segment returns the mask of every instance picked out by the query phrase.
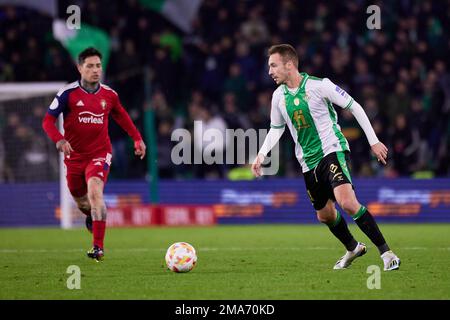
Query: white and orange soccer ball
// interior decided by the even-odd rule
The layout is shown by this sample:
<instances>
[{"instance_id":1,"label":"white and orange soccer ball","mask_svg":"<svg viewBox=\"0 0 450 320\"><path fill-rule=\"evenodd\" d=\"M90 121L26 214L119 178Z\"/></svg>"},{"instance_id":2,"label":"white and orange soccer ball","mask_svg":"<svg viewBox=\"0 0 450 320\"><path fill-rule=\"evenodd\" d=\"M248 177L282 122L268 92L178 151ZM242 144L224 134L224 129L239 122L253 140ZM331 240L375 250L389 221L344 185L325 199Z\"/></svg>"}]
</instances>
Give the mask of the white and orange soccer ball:
<instances>
[{"instance_id":1,"label":"white and orange soccer ball","mask_svg":"<svg viewBox=\"0 0 450 320\"><path fill-rule=\"evenodd\" d=\"M196 251L194 247L188 243L184 242L178 242L173 244L169 247L165 256L166 266L172 271L180 273L187 272L191 271L195 266L197 261L197 256Z\"/></svg>"}]
</instances>

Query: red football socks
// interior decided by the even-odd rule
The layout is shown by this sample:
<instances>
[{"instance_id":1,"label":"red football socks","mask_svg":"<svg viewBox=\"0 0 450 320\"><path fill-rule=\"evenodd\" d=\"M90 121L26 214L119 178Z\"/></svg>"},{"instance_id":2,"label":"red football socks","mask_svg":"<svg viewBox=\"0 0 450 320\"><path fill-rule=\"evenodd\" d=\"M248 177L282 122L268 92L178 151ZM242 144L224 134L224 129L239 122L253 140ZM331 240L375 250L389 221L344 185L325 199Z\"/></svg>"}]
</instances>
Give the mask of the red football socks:
<instances>
[{"instance_id":1,"label":"red football socks","mask_svg":"<svg viewBox=\"0 0 450 320\"><path fill-rule=\"evenodd\" d=\"M106 225L106 221L93 221L93 245L103 249L104 244L104 240Z\"/></svg>"}]
</instances>

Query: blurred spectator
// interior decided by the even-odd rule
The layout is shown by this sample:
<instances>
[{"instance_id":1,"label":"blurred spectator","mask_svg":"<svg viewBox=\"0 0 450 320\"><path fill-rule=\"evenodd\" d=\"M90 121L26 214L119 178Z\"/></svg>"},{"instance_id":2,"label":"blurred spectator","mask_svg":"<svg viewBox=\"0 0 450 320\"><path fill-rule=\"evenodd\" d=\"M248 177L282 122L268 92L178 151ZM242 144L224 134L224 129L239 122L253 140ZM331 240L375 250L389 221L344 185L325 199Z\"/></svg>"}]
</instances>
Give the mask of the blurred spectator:
<instances>
[{"instance_id":1,"label":"blurred spectator","mask_svg":"<svg viewBox=\"0 0 450 320\"><path fill-rule=\"evenodd\" d=\"M5 177L6 181L13 181L15 176L16 171L16 162L20 157L22 150L20 150L20 146L17 145L18 141L16 141L16 131L20 124L20 119L17 113L12 112L8 115L6 124L2 132L2 136L4 143L4 148L9 151L5 155L4 161L5 161L4 167ZM9 138L11 135L14 139Z\"/></svg>"},{"instance_id":2,"label":"blurred spectator","mask_svg":"<svg viewBox=\"0 0 450 320\"><path fill-rule=\"evenodd\" d=\"M171 136L173 129L173 125L170 120L166 119L160 122L158 126L157 149L158 173L160 178L164 179L176 177L177 169L173 162L171 158L171 154L174 144L171 140Z\"/></svg>"},{"instance_id":3,"label":"blurred spectator","mask_svg":"<svg viewBox=\"0 0 450 320\"><path fill-rule=\"evenodd\" d=\"M264 44L269 40L269 33L268 28L265 22L261 16L262 6L256 6L250 10L248 20L244 21L241 25L241 31L243 38L241 43L247 43L251 46L255 46L259 47Z\"/></svg>"},{"instance_id":4,"label":"blurred spectator","mask_svg":"<svg viewBox=\"0 0 450 320\"><path fill-rule=\"evenodd\" d=\"M244 133L250 126L249 121L245 113L238 112L238 108L236 102L236 96L232 93L225 93L223 101L223 108L222 112L224 120L228 129L233 129L233 135L229 134L226 138L231 139L231 138ZM238 138L233 138L232 142L229 140L227 145L226 152L227 156L230 153L229 157L226 159L231 159L231 153L233 156L233 163L231 164L227 162L227 167L228 169L236 167L238 163L243 156L248 154L248 147L246 143L245 147Z\"/></svg>"},{"instance_id":5,"label":"blurred spectator","mask_svg":"<svg viewBox=\"0 0 450 320\"><path fill-rule=\"evenodd\" d=\"M239 65L243 77L247 84L247 87L253 89L256 84L258 72L257 68L258 68L256 61L250 53L250 49L248 45L244 42L239 42L236 46L236 56L235 63Z\"/></svg>"},{"instance_id":6,"label":"blurred spectator","mask_svg":"<svg viewBox=\"0 0 450 320\"><path fill-rule=\"evenodd\" d=\"M224 60L225 58L223 54L221 44L219 43L213 43L210 51L204 62L204 70L201 81L201 86L203 90L210 98L214 99L218 99L221 94L221 89L223 84L226 71L225 66Z\"/></svg>"},{"instance_id":7,"label":"blurred spectator","mask_svg":"<svg viewBox=\"0 0 450 320\"><path fill-rule=\"evenodd\" d=\"M225 172L225 160L226 138L226 124L222 117L218 115L214 115L210 108L205 106L199 106L194 121L198 121L196 125L194 125L194 139L193 137L194 150L202 156L202 164L193 166L196 178L204 178L208 179L215 178L224 178Z\"/></svg>"},{"instance_id":8,"label":"blurred spectator","mask_svg":"<svg viewBox=\"0 0 450 320\"><path fill-rule=\"evenodd\" d=\"M398 115L402 114L406 114L408 110L411 103L410 97L408 93L407 86L402 82L397 82L395 87L395 91L388 95L384 110L388 118L389 123L395 124Z\"/></svg>"},{"instance_id":9,"label":"blurred spectator","mask_svg":"<svg viewBox=\"0 0 450 320\"><path fill-rule=\"evenodd\" d=\"M413 172L416 161L416 152L419 145L418 136L414 135L413 134L408 122L405 114L398 114L395 119L395 124L393 134L391 139L392 141L393 149L392 151L394 163L394 167L398 174L402 176L411 174Z\"/></svg>"},{"instance_id":10,"label":"blurred spectator","mask_svg":"<svg viewBox=\"0 0 450 320\"><path fill-rule=\"evenodd\" d=\"M250 128L250 124L247 118L246 114L240 113L237 106L236 97L233 93L229 92L230 93L225 93L223 100L223 118L227 125L227 128L234 129L238 129L240 128L244 130Z\"/></svg>"},{"instance_id":11,"label":"blurred spectator","mask_svg":"<svg viewBox=\"0 0 450 320\"><path fill-rule=\"evenodd\" d=\"M354 87L357 91L361 91L362 87L366 85L370 85L374 83L374 77L369 71L369 69L368 64L366 60L362 58L357 58L355 62L355 74L353 78L353 83Z\"/></svg>"},{"instance_id":12,"label":"blurred spectator","mask_svg":"<svg viewBox=\"0 0 450 320\"><path fill-rule=\"evenodd\" d=\"M247 99L248 95L247 88L247 83L242 73L240 65L236 63L232 63L229 69L229 76L226 80L224 86L224 92L232 92L237 98L240 109L244 110L248 110L248 103Z\"/></svg>"},{"instance_id":13,"label":"blurred spectator","mask_svg":"<svg viewBox=\"0 0 450 320\"><path fill-rule=\"evenodd\" d=\"M342 131L348 142L350 147L352 163L352 170L356 172L360 171L363 164L367 162L370 158L370 149L367 142L367 139L355 118L352 113L346 110L343 110L339 119L339 121Z\"/></svg>"}]
</instances>

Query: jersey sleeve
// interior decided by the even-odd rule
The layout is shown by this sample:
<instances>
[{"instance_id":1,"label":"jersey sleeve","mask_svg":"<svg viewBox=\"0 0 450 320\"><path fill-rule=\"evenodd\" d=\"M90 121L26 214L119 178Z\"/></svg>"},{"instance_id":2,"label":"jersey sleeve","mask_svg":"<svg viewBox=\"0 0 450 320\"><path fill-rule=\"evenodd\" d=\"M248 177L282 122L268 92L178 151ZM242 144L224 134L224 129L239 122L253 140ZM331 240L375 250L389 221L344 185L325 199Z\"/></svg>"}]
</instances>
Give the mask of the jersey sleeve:
<instances>
[{"instance_id":1,"label":"jersey sleeve","mask_svg":"<svg viewBox=\"0 0 450 320\"><path fill-rule=\"evenodd\" d=\"M47 113L51 115L56 118L60 115L59 114L68 110L68 104L69 90L64 90L64 88L57 93L57 94L51 103L48 109Z\"/></svg>"},{"instance_id":2,"label":"jersey sleeve","mask_svg":"<svg viewBox=\"0 0 450 320\"><path fill-rule=\"evenodd\" d=\"M282 115L279 106L280 102L281 104L282 94L282 90L278 89L273 93L271 105L271 116L270 114L271 120L270 127L273 128L277 129L284 128L284 127L286 123Z\"/></svg>"},{"instance_id":3,"label":"jersey sleeve","mask_svg":"<svg viewBox=\"0 0 450 320\"><path fill-rule=\"evenodd\" d=\"M66 87L63 87L57 94L51 103L45 116L42 122L42 127L48 136L52 141L56 143L65 137L61 134L56 126L55 122L59 115L68 111L68 96L70 91L66 90Z\"/></svg>"},{"instance_id":4,"label":"jersey sleeve","mask_svg":"<svg viewBox=\"0 0 450 320\"><path fill-rule=\"evenodd\" d=\"M355 100L343 89L336 85L326 77L322 82L322 94L331 102L339 106L344 109L349 109Z\"/></svg>"}]
</instances>

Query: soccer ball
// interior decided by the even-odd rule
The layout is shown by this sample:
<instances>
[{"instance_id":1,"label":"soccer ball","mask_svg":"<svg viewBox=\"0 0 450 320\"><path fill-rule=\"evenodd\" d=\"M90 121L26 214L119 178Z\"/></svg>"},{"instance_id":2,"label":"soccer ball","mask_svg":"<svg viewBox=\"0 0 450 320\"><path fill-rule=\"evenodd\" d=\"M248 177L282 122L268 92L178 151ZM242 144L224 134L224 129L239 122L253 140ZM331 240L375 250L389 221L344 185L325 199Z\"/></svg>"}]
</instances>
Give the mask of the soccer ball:
<instances>
[{"instance_id":1,"label":"soccer ball","mask_svg":"<svg viewBox=\"0 0 450 320\"><path fill-rule=\"evenodd\" d=\"M169 247L165 256L166 266L172 271L180 273L184 272L188 272L192 270L196 264L197 258L196 251L193 246L188 243L184 242L178 242L173 244Z\"/></svg>"}]
</instances>

